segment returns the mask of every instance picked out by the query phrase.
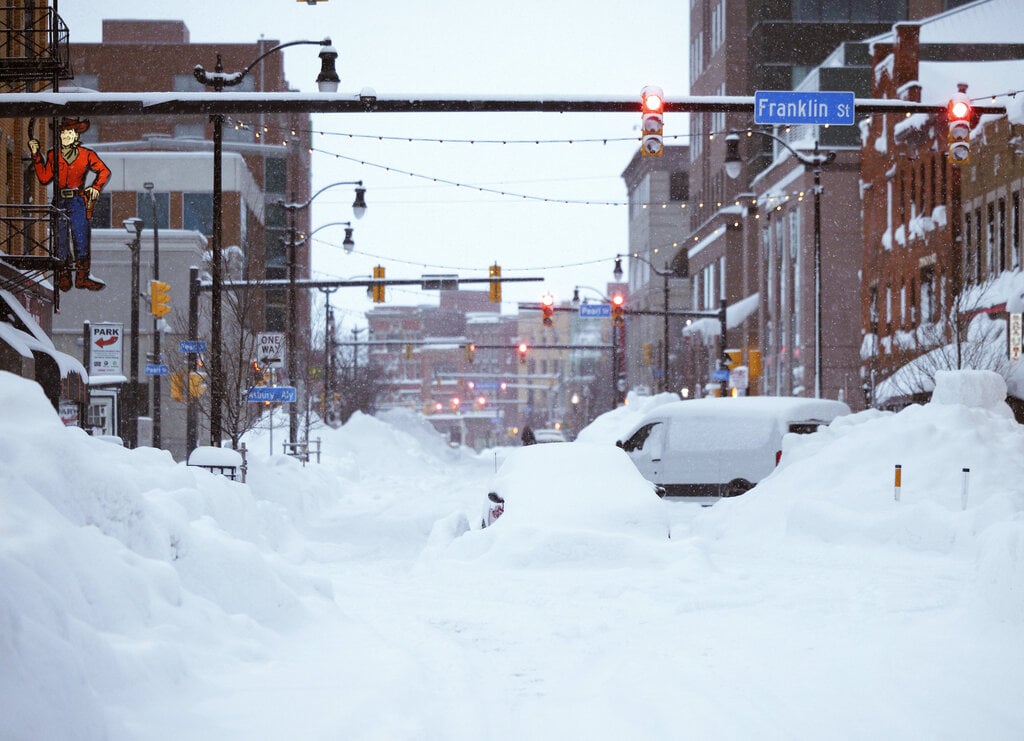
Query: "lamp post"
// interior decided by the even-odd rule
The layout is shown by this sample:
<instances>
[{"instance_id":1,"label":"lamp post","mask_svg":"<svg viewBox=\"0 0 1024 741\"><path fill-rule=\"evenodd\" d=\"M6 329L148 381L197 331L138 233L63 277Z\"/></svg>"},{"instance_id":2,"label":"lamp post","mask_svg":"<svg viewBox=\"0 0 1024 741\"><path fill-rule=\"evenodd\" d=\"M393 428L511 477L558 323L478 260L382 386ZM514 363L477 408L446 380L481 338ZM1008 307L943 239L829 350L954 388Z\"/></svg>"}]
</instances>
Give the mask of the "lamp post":
<instances>
[{"instance_id":1,"label":"lamp post","mask_svg":"<svg viewBox=\"0 0 1024 741\"><path fill-rule=\"evenodd\" d=\"M135 449L138 445L138 393L139 317L140 250L143 221L136 217L122 221L126 231L135 237L128 245L131 251L131 302L130 325L131 334L128 412L127 447Z\"/></svg>"},{"instance_id":2,"label":"lamp post","mask_svg":"<svg viewBox=\"0 0 1024 741\"><path fill-rule=\"evenodd\" d=\"M365 189L361 180L335 182L323 187L303 203L291 202L281 202L277 203L289 213L287 278L289 283L287 300L286 323L287 351L286 349L288 382L295 385L297 379L296 358L297 343L296 298L296 266L295 251L298 245L296 223L296 212L308 208L317 197L328 189L344 185L355 185L355 197L352 207L353 214L357 219L362 217L366 212ZM296 443L297 426L296 403L289 406L289 443ZM351 234L346 234L346 239L351 242Z\"/></svg>"},{"instance_id":3,"label":"lamp post","mask_svg":"<svg viewBox=\"0 0 1024 741\"><path fill-rule=\"evenodd\" d=\"M161 413L162 409L161 398L161 378L159 374L154 374L152 380L153 412L152 416L153 420L152 437L153 447L162 448L161 423ZM153 280L158 281L160 277L159 270L159 249L158 214L155 196L153 192L154 183L146 182L142 185L148 194L152 209L153 233ZM160 317L153 315L152 351L151 356L153 364L161 364L161 344Z\"/></svg>"},{"instance_id":4,"label":"lamp post","mask_svg":"<svg viewBox=\"0 0 1024 741\"><path fill-rule=\"evenodd\" d=\"M809 155L799 152L778 136L768 132L748 128L747 135L757 134L771 139L777 142L794 155L799 162L812 171L814 180L813 189L814 238L813 257L815 358L814 375L814 398L822 398L822 328L821 225L820 197L823 190L821 183L821 168L835 159L835 152L819 153L819 146L816 140L813 154ZM739 134L733 130L726 138L727 150L725 160L726 174L733 179L738 177L742 168L742 160L739 153Z\"/></svg>"},{"instance_id":5,"label":"lamp post","mask_svg":"<svg viewBox=\"0 0 1024 741\"><path fill-rule=\"evenodd\" d=\"M663 324L661 381L659 385L659 391L668 391L669 345L669 277L685 278L687 276L673 269L660 269L634 251L628 256L634 259L638 260L648 265L655 274L663 278ZM623 274L621 261L622 255L617 255L615 259L613 274L616 281L621 281Z\"/></svg>"},{"instance_id":6,"label":"lamp post","mask_svg":"<svg viewBox=\"0 0 1024 741\"><path fill-rule=\"evenodd\" d=\"M222 339L222 293L223 273L222 269L223 195L222 168L223 142L223 114L213 114L211 118L213 125L213 224L211 246L212 257L211 280L211 337L210 366L211 395L210 435L213 446L220 446L222 410L225 393L223 371L221 359ZM318 45L322 47L320 54L322 65L317 81L319 92L336 92L339 81L335 68L335 61L338 56L328 37L318 41L303 40L288 42L274 47L259 56L240 72L229 73L224 71L219 52L214 72L207 72L202 65L196 65L192 72L197 81L217 92L240 84L251 69L268 55L288 47L298 45Z\"/></svg>"}]
</instances>

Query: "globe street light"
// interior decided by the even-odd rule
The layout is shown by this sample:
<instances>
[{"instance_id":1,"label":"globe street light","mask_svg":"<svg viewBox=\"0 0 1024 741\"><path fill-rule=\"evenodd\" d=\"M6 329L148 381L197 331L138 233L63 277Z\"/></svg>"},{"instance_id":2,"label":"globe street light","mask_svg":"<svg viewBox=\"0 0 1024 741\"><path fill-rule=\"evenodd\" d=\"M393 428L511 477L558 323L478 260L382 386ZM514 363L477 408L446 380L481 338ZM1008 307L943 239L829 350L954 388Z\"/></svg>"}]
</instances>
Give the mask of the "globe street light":
<instances>
[{"instance_id":1,"label":"globe street light","mask_svg":"<svg viewBox=\"0 0 1024 741\"><path fill-rule=\"evenodd\" d=\"M213 128L213 230L211 244L212 257L211 286L211 340L210 363L211 399L210 431L211 443L215 446L221 446L221 416L225 393L225 386L221 359L222 337L222 286L223 280L222 261L223 205L222 159L223 151L223 114L212 114ZM270 54L294 45L318 45L322 47L320 54L322 65L317 81L319 92L336 92L339 80L335 67L337 52L331 44L330 37L317 41L304 40L288 42L274 47L259 56L240 72L224 72L219 52L214 72L207 72L202 65L196 65L192 72L197 81L217 92L240 84L251 69L259 62Z\"/></svg>"},{"instance_id":2,"label":"globe street light","mask_svg":"<svg viewBox=\"0 0 1024 741\"><path fill-rule=\"evenodd\" d=\"M288 249L288 278L289 282L286 321L287 347L287 371L289 383L294 385L297 380L296 357L297 344L296 299L296 277L295 250L300 243L297 238L296 221L296 212L308 208L317 197L327 190L338 186L355 185L355 197L352 207L353 214L357 219L363 217L366 211L365 192L362 181L340 181L328 185L315 192L306 202L300 203L278 201L278 205L285 209L289 214ZM297 441L297 426L296 403L292 403L289 410L289 442L294 445ZM346 234L346 239L351 242L351 234Z\"/></svg>"},{"instance_id":3,"label":"globe street light","mask_svg":"<svg viewBox=\"0 0 1024 741\"><path fill-rule=\"evenodd\" d=\"M754 129L747 129L747 136L757 134L776 141L796 157L798 161L813 172L814 182L813 188L814 204L814 245L813 266L815 345L814 390L815 398L822 398L822 343L821 224L820 197L823 190L821 183L821 168L835 159L835 152L819 153L818 142L814 142L814 153L810 155L799 152L778 136L768 132ZM742 162L739 151L739 134L735 131L731 131L726 138L725 172L730 178L735 179L741 174Z\"/></svg>"}]
</instances>

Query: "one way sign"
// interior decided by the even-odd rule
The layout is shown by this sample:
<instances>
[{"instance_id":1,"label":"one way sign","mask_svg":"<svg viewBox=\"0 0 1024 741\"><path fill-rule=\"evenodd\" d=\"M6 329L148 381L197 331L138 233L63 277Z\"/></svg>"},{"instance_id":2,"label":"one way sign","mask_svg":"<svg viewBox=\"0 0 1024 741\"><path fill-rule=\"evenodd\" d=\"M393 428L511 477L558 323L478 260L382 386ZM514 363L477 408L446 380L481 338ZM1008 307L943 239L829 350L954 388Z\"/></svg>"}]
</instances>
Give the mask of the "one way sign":
<instances>
[{"instance_id":1,"label":"one way sign","mask_svg":"<svg viewBox=\"0 0 1024 741\"><path fill-rule=\"evenodd\" d=\"M284 333L276 332L265 332L258 335L257 357L260 366L266 368L281 368L283 364L285 337Z\"/></svg>"}]
</instances>

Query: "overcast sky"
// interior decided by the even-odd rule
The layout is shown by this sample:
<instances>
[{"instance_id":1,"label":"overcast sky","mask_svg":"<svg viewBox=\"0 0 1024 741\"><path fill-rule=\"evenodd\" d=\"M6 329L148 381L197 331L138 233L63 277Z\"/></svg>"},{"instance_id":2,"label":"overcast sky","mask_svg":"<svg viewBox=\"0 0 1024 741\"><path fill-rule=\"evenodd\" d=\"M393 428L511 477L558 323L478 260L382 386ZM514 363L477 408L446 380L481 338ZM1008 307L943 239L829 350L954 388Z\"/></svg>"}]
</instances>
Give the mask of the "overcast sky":
<instances>
[{"instance_id":1,"label":"overcast sky","mask_svg":"<svg viewBox=\"0 0 1024 741\"><path fill-rule=\"evenodd\" d=\"M515 312L515 301L536 302L545 291L567 301L575 284L603 288L611 276L615 253L628 251L626 205L622 172L637 149L639 114L339 114L314 116L313 174L314 190L338 180L364 180L367 190L368 213L355 224L356 252L347 256L340 247L344 234L340 227L325 228L313 237L313 275L347 278L368 275L376 263L385 266L388 278L417 278L424 273L453 272L464 278L487 277L487 267L497 261L506 276L544 278L544 282L505 285L503 312ZM393 0L385 6L341 0L328 0L313 6L293 0L249 0L245 3L181 0L173 4L119 0L89 3L63 1L58 6L74 42L100 42L102 18L183 19L194 42L256 42L261 36L281 42L330 36L339 52L340 92L356 92L370 86L380 95L437 94L638 96L643 85L659 84L670 98L688 93L688 3L655 0L635 6L607 0L523 0L509 4L450 0ZM313 92L319 64L316 47L285 49L288 80L295 89ZM312 208L312 227L351 219L352 189L340 188L319 195ZM332 304L346 311L345 326L351 326L371 304L361 291L349 289L333 294ZM437 295L406 288L388 289L388 304L434 303ZM666 135L686 133L684 115L666 117ZM214 59L181 60L183 72L198 63L212 69ZM504 144L451 142L470 139L509 141ZM477 187L512 193L526 198L477 191Z\"/></svg>"}]
</instances>

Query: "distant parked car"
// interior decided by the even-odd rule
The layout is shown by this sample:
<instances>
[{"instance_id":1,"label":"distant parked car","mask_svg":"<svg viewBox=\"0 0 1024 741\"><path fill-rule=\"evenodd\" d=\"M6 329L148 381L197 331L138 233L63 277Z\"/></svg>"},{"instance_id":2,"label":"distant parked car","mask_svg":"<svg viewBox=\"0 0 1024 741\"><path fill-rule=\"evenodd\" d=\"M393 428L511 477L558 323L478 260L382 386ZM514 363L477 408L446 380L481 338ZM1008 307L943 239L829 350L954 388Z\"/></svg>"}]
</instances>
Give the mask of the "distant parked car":
<instances>
[{"instance_id":1,"label":"distant parked car","mask_svg":"<svg viewBox=\"0 0 1024 741\"><path fill-rule=\"evenodd\" d=\"M721 497L738 495L750 489L771 472L780 461L783 436L788 433L811 433L839 416L851 413L849 407L840 401L797 397L724 397L672 402L654 408L617 443L628 455L644 477L663 488L667 496Z\"/></svg>"},{"instance_id":2,"label":"distant parked car","mask_svg":"<svg viewBox=\"0 0 1024 741\"><path fill-rule=\"evenodd\" d=\"M653 485L642 477L625 453L607 445L572 442L561 445L537 445L514 448L510 451L494 477L484 506L481 527L490 527L500 519L502 524L551 529L583 529L618 532L640 532L667 538L668 526L666 506Z\"/></svg>"},{"instance_id":3,"label":"distant parked car","mask_svg":"<svg viewBox=\"0 0 1024 741\"><path fill-rule=\"evenodd\" d=\"M539 429L534 431L534 434L536 443L567 442L568 439L564 431L556 429Z\"/></svg>"}]
</instances>

